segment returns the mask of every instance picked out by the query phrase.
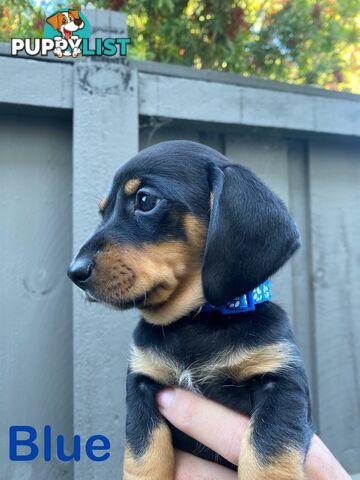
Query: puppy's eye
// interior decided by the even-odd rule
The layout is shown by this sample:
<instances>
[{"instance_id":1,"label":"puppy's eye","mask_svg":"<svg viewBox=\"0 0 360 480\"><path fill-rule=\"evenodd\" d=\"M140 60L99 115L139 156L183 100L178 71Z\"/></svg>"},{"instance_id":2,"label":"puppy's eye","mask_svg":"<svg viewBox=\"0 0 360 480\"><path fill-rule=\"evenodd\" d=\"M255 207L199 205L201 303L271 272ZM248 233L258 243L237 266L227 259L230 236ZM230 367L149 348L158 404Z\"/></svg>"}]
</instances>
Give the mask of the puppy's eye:
<instances>
[{"instance_id":1,"label":"puppy's eye","mask_svg":"<svg viewBox=\"0 0 360 480\"><path fill-rule=\"evenodd\" d=\"M139 191L136 196L136 199L135 208L143 212L148 212L155 208L155 207L158 203L161 200L155 196L143 191Z\"/></svg>"},{"instance_id":2,"label":"puppy's eye","mask_svg":"<svg viewBox=\"0 0 360 480\"><path fill-rule=\"evenodd\" d=\"M68 23L67 22L66 18L64 17L63 16L62 23L64 24Z\"/></svg>"}]
</instances>

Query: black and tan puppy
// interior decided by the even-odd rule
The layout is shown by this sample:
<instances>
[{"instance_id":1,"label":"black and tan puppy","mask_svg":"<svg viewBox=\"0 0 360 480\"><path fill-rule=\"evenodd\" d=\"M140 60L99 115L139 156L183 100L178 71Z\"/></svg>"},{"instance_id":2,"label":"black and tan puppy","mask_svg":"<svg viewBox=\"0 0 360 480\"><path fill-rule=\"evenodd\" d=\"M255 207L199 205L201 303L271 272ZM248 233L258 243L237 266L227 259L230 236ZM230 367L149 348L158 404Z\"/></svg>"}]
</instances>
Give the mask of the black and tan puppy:
<instances>
[{"instance_id":1,"label":"black and tan puppy","mask_svg":"<svg viewBox=\"0 0 360 480\"><path fill-rule=\"evenodd\" d=\"M100 202L101 223L82 247L69 269L70 278L87 293L89 300L103 302L120 309L139 308L142 317L134 333L127 384L127 414L124 480L169 480L173 478L173 446L236 468L169 425L159 413L154 400L155 394L166 385L179 386L191 390L250 416L251 422L241 447L238 471L240 480L304 480L303 465L312 434L308 386L304 367L295 344L287 316L281 308L269 301L260 303L250 312L229 312L222 307L235 298L252 291L280 268L299 246L299 234L283 203L248 169L231 163L222 155L210 148L193 142L173 141L158 144L142 151L117 171L109 195Z\"/></svg>"}]
</instances>

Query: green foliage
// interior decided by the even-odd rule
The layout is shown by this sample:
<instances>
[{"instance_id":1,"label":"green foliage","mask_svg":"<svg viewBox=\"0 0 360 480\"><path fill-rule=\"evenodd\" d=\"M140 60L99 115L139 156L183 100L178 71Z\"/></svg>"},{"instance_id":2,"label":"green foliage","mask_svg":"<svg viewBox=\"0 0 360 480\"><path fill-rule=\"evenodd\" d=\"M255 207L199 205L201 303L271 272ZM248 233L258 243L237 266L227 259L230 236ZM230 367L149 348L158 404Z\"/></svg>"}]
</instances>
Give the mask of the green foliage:
<instances>
[{"instance_id":1,"label":"green foliage","mask_svg":"<svg viewBox=\"0 0 360 480\"><path fill-rule=\"evenodd\" d=\"M186 65L190 66L239 73L243 75L285 81L293 83L318 85L339 90L344 89L360 92L359 71L360 56L359 43L359 30L360 20L358 0L139 0L92 0L92 5L98 8L108 8L125 11L128 15L129 33L134 41L130 51L133 58ZM25 0L6 0L3 15L0 19L0 40L16 34L23 36L42 34L38 22L42 20L41 9L31 7L30 2ZM12 18L11 31L4 18L9 19L9 10Z\"/></svg>"},{"instance_id":2,"label":"green foliage","mask_svg":"<svg viewBox=\"0 0 360 480\"><path fill-rule=\"evenodd\" d=\"M34 37L41 36L42 34L44 19L41 8L35 7L27 0L7 0L0 2L0 41L7 41L12 37Z\"/></svg>"}]
</instances>

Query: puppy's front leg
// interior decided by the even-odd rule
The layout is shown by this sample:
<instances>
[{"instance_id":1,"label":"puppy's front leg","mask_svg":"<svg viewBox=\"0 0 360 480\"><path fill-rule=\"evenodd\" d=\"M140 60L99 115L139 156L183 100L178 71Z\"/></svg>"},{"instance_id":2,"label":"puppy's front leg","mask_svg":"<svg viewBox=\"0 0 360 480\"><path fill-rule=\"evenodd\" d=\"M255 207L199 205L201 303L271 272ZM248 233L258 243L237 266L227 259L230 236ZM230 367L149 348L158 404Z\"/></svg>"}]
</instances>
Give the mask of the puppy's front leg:
<instances>
[{"instance_id":1,"label":"puppy's front leg","mask_svg":"<svg viewBox=\"0 0 360 480\"><path fill-rule=\"evenodd\" d=\"M126 442L123 480L172 480L174 473L174 454L171 433L165 421L156 408L155 395L162 386L145 376L129 372L127 382L127 409Z\"/></svg>"},{"instance_id":2,"label":"puppy's front leg","mask_svg":"<svg viewBox=\"0 0 360 480\"><path fill-rule=\"evenodd\" d=\"M297 383L282 379L278 379L273 381L269 381L257 402L248 428L241 445L238 471L239 480L305 480L304 463L312 435L309 407L306 397Z\"/></svg>"}]
</instances>

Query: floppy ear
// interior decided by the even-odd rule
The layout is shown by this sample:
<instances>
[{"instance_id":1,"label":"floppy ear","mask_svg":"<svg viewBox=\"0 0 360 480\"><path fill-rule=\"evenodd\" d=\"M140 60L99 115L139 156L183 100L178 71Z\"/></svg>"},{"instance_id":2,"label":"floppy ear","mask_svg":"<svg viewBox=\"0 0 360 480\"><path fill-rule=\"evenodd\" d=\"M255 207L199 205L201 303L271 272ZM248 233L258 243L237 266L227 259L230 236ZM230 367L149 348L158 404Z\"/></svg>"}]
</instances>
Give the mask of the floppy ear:
<instances>
[{"instance_id":1,"label":"floppy ear","mask_svg":"<svg viewBox=\"0 0 360 480\"><path fill-rule=\"evenodd\" d=\"M208 177L213 200L202 268L202 280L205 297L208 302L216 306L222 305L236 297L249 292L277 271L289 258L299 246L299 233L283 202L249 170L241 166L231 165L220 168L212 164L209 168Z\"/></svg>"},{"instance_id":2,"label":"floppy ear","mask_svg":"<svg viewBox=\"0 0 360 480\"><path fill-rule=\"evenodd\" d=\"M79 19L80 18L78 10L69 10L69 12L75 19Z\"/></svg>"},{"instance_id":3,"label":"floppy ear","mask_svg":"<svg viewBox=\"0 0 360 480\"><path fill-rule=\"evenodd\" d=\"M52 16L47 18L46 21L56 30L58 30L59 24L59 13L57 13L53 15Z\"/></svg>"}]
</instances>

